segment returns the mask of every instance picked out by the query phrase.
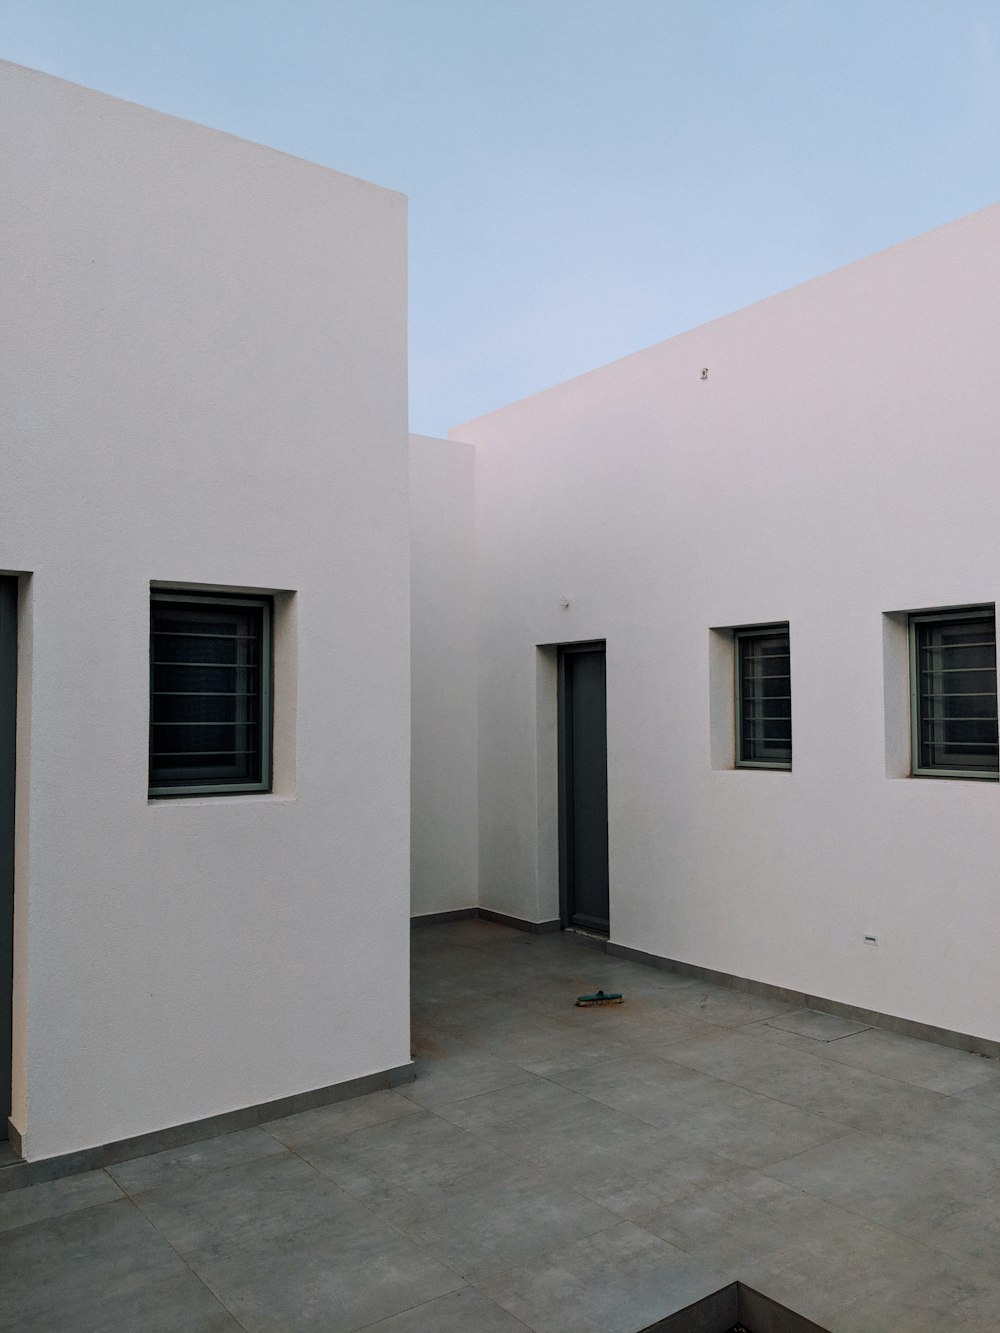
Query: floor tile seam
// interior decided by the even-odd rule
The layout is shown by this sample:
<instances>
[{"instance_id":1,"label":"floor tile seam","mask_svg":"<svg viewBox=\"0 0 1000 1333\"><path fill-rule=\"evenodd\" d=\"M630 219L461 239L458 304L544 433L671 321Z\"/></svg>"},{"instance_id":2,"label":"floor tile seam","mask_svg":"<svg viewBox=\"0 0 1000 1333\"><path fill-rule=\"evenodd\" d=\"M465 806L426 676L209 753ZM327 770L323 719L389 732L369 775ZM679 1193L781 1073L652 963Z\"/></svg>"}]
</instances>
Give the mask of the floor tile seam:
<instances>
[{"instance_id":1,"label":"floor tile seam","mask_svg":"<svg viewBox=\"0 0 1000 1333\"><path fill-rule=\"evenodd\" d=\"M735 1077L728 1077L702 1069L697 1066L685 1064L679 1060L671 1060L669 1056L664 1058L670 1062L692 1071L728 1084L741 1090L757 1094L812 1115L818 1115L831 1121L835 1118L820 1112L810 1111L785 1097L780 1097L754 1086L738 1082ZM944 1098L951 1095L921 1085L917 1085L862 1069L856 1069L856 1072L870 1074L878 1078L885 1078L905 1088L918 1088L922 1091L933 1093ZM833 1073L838 1069L855 1069L855 1067L833 1061L832 1065ZM823 1061L820 1052L807 1052L808 1058ZM840 1125L846 1123L839 1120Z\"/></svg>"},{"instance_id":2,"label":"floor tile seam","mask_svg":"<svg viewBox=\"0 0 1000 1333\"><path fill-rule=\"evenodd\" d=\"M54 1213L45 1213L43 1217L36 1217L27 1222L19 1222L14 1226L0 1226L0 1245L3 1245L3 1238L14 1232L19 1232L27 1226L36 1226L44 1222L54 1222L61 1217L69 1217L73 1213L86 1213L93 1208L103 1208L104 1204L117 1204L129 1196L104 1166L95 1166L95 1169L109 1179L117 1191L117 1198L102 1198L94 1204L85 1204L79 1208L66 1208ZM56 1180L39 1181L36 1185L25 1185L23 1190L17 1189L3 1197L18 1198L24 1193L26 1197L32 1190L41 1186L61 1184L62 1180L77 1180L79 1173L74 1176L56 1177Z\"/></svg>"},{"instance_id":3,"label":"floor tile seam","mask_svg":"<svg viewBox=\"0 0 1000 1333\"><path fill-rule=\"evenodd\" d=\"M411 1118L412 1112L405 1112L397 1116L393 1116L356 1126L352 1129L337 1131L330 1131L324 1134L318 1134L315 1139L309 1139L308 1143L318 1142L327 1138L348 1138L357 1133ZM267 1133L286 1151L298 1155L292 1147L277 1136L273 1130L267 1128L265 1124L261 1124L256 1127ZM397 1088L383 1090L401 1098L399 1100L407 1105L416 1105ZM253 1161L265 1160L270 1157L277 1157L281 1154L263 1154L260 1158L249 1159ZM331 1106L348 1104L344 1103L330 1103ZM313 1109L322 1110L327 1108L318 1107ZM311 1110L300 1114L311 1114Z\"/></svg>"},{"instance_id":4,"label":"floor tile seam","mask_svg":"<svg viewBox=\"0 0 1000 1333\"><path fill-rule=\"evenodd\" d=\"M142 1207L140 1201L123 1189L123 1193L131 1205L143 1218L159 1238L177 1257L191 1274L216 1302L234 1321L240 1329L247 1333L247 1327L228 1306L222 1298L208 1283L185 1256L170 1240Z\"/></svg>"},{"instance_id":5,"label":"floor tile seam","mask_svg":"<svg viewBox=\"0 0 1000 1333\"><path fill-rule=\"evenodd\" d=\"M957 1272L966 1273L972 1278L991 1279L995 1282L997 1278L997 1268L996 1257L978 1258L946 1249L932 1239L921 1235L901 1232L902 1237L929 1250L935 1255L948 1261L955 1266Z\"/></svg>"},{"instance_id":6,"label":"floor tile seam","mask_svg":"<svg viewBox=\"0 0 1000 1333\"><path fill-rule=\"evenodd\" d=\"M821 1049L814 1051L804 1048L799 1048L812 1059L826 1064L832 1071L849 1070L857 1074L885 1080L905 1088L916 1088L924 1092L928 1092L942 1098L957 1098L958 1093L948 1092L903 1078L894 1073L883 1072L837 1058ZM972 1087L981 1086L975 1083Z\"/></svg>"},{"instance_id":7,"label":"floor tile seam","mask_svg":"<svg viewBox=\"0 0 1000 1333\"><path fill-rule=\"evenodd\" d=\"M75 1207L37 1217L13 1226L0 1228L0 1246L4 1244L4 1239L33 1226L38 1226L59 1221L72 1216L80 1215L111 1204L118 1204L124 1200L133 1201L117 1182L113 1181L119 1192L119 1196L89 1203L81 1207ZM12 1196L16 1197L23 1191L12 1191ZM26 1186L25 1190L30 1190L32 1186ZM45 1184L54 1182L39 1182Z\"/></svg>"},{"instance_id":8,"label":"floor tile seam","mask_svg":"<svg viewBox=\"0 0 1000 1333\"><path fill-rule=\"evenodd\" d=\"M427 1248L402 1227L389 1219L382 1210L404 1196L417 1197L423 1192L420 1188L400 1187L395 1197L382 1204L373 1202L370 1195L359 1193L330 1173L328 1169L314 1164L293 1149L289 1150L325 1180L333 1184L344 1193L363 1206L374 1217L388 1224L422 1248ZM496 1162L489 1165L501 1165L508 1156L491 1143L487 1134L458 1125L428 1108L421 1108L452 1130L468 1137L475 1142L484 1144L496 1153ZM459 1177L477 1168L471 1167L459 1173ZM301 1149L308 1150L309 1144L302 1144ZM453 1267L442 1260L449 1267Z\"/></svg>"},{"instance_id":9,"label":"floor tile seam","mask_svg":"<svg viewBox=\"0 0 1000 1333\"><path fill-rule=\"evenodd\" d=\"M873 1070L864 1065L857 1065L845 1060L839 1060L832 1054L829 1058L830 1063L844 1068L853 1069L861 1073L867 1073L896 1082L906 1087L915 1087L925 1091L934 1092L942 1096L956 1096L963 1092L969 1092L985 1083L985 1079L974 1082L965 1087L946 1092L925 1082L923 1083L901 1077L899 1074Z\"/></svg>"},{"instance_id":10,"label":"floor tile seam","mask_svg":"<svg viewBox=\"0 0 1000 1333\"><path fill-rule=\"evenodd\" d=\"M492 1093L504 1091L510 1088L522 1086L532 1081L537 1080L539 1076L533 1074L517 1065L511 1067L526 1076L522 1079L518 1079L513 1082L504 1083L495 1088L485 1089L480 1092L449 1099L433 1107L417 1100L415 1094L404 1094L412 1104L422 1110L437 1114L442 1108L458 1105L477 1096L486 1096Z\"/></svg>"},{"instance_id":11,"label":"floor tile seam","mask_svg":"<svg viewBox=\"0 0 1000 1333\"><path fill-rule=\"evenodd\" d=\"M434 1303L457 1293L446 1293L444 1297L440 1296L431 1298L399 1311L392 1315L384 1317L374 1323L361 1326L351 1331L351 1333L378 1333L379 1329L383 1328L392 1320ZM480 1296L505 1314L509 1315L519 1325L530 1333L534 1333L530 1326L525 1324L510 1312L483 1292L478 1292ZM476 1284L467 1282L464 1287L458 1290L476 1290Z\"/></svg>"},{"instance_id":12,"label":"floor tile seam","mask_svg":"<svg viewBox=\"0 0 1000 1333\"><path fill-rule=\"evenodd\" d=\"M488 1284L497 1283L516 1275L522 1270L526 1262L533 1265L545 1260L552 1256L556 1256L590 1238L605 1234L616 1227L637 1226L632 1220L615 1214L615 1222L613 1226L599 1229L565 1242L550 1249L537 1252L530 1260L513 1263L509 1267L473 1280L470 1285L477 1290ZM507 1306L501 1306L508 1313ZM663 1240L659 1236L653 1239ZM588 1198L585 1202L592 1203Z\"/></svg>"},{"instance_id":13,"label":"floor tile seam","mask_svg":"<svg viewBox=\"0 0 1000 1333\"><path fill-rule=\"evenodd\" d=\"M479 1279L471 1279L457 1267L455 1263L444 1254L436 1249L434 1240L422 1237L417 1229L412 1230L380 1211L379 1206L360 1199L376 1218L430 1256L433 1260L454 1273L464 1287L475 1286L518 1269L516 1264L498 1273L489 1274ZM605 1225L588 1229L582 1239L599 1234L621 1224L626 1220L605 1207L581 1195L572 1187L557 1181L545 1181L546 1188L555 1187L568 1194L572 1194L588 1205L597 1208L610 1219ZM387 1200L383 1207L390 1208L403 1197L419 1198L423 1191L404 1189L396 1199ZM557 1246L550 1250L541 1250L532 1257L536 1260L565 1247ZM540 1165L539 1169L543 1174L546 1169ZM578 1243L572 1240L569 1244Z\"/></svg>"},{"instance_id":14,"label":"floor tile seam","mask_svg":"<svg viewBox=\"0 0 1000 1333\"><path fill-rule=\"evenodd\" d=\"M978 1263L947 1250L918 1232L907 1230L897 1225L892 1225L879 1216L874 1215L857 1206L852 1207L842 1201L831 1199L796 1186L791 1186L810 1198L866 1223L895 1238L917 1246L927 1251L928 1257L943 1257L955 1263L972 1266L979 1272ZM988 1273L996 1274L995 1260L987 1269ZM760 1167L760 1173L767 1175L770 1170L766 1167ZM786 1185L790 1183L777 1177L769 1177Z\"/></svg>"},{"instance_id":15,"label":"floor tile seam","mask_svg":"<svg viewBox=\"0 0 1000 1333\"><path fill-rule=\"evenodd\" d=\"M469 1285L462 1275L446 1260L429 1250L428 1246L391 1219L368 1197L359 1194L321 1168L303 1158L294 1149L288 1149L290 1153L298 1158L318 1176L354 1202L362 1206L372 1219L394 1231L405 1240L431 1255L435 1262L450 1270L465 1285ZM283 1238L294 1238L329 1225L330 1218L311 1219L306 1225L283 1232ZM197 1272L192 1268L203 1284L207 1285Z\"/></svg>"},{"instance_id":16,"label":"floor tile seam","mask_svg":"<svg viewBox=\"0 0 1000 1333\"><path fill-rule=\"evenodd\" d=\"M793 1162L809 1153L827 1144L815 1144L769 1163L766 1167L756 1168L763 1174L767 1174L774 1168ZM910 1149L912 1146L889 1131L876 1130L872 1131L854 1126L849 1128L849 1134L857 1135L869 1140L874 1140L878 1138L897 1138L901 1148ZM834 1141L828 1139L827 1143Z\"/></svg>"},{"instance_id":17,"label":"floor tile seam","mask_svg":"<svg viewBox=\"0 0 1000 1333\"><path fill-rule=\"evenodd\" d=\"M837 1120L832 1116L810 1110L786 1099L722 1076L716 1073L710 1073L695 1066L686 1065L679 1061L673 1061L668 1057L661 1057L665 1063L674 1064L679 1067L707 1078L711 1078L729 1088L759 1096L816 1118L825 1120L846 1132L851 1132L857 1128ZM714 1090L711 1094L706 1094L703 1098L699 1097L699 1102L710 1103L717 1094ZM839 1137L834 1135L830 1138Z\"/></svg>"},{"instance_id":18,"label":"floor tile seam","mask_svg":"<svg viewBox=\"0 0 1000 1333\"><path fill-rule=\"evenodd\" d=\"M873 1217L857 1208L853 1208L838 1200L834 1200L774 1176L770 1176L768 1167L761 1167L759 1172L787 1188L793 1189L799 1194L841 1214L847 1219L858 1219L897 1240L901 1240L918 1245L930 1254L937 1248L916 1236L887 1223L879 1218Z\"/></svg>"}]
</instances>

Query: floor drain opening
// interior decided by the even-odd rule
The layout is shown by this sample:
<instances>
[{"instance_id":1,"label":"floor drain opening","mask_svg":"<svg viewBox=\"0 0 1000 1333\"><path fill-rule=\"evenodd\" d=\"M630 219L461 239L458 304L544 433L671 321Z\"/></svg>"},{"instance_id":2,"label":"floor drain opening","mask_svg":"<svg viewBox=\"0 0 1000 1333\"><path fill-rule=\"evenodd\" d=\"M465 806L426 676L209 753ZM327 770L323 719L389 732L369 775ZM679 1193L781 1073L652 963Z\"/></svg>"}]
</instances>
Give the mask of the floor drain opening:
<instances>
[{"instance_id":1,"label":"floor drain opening","mask_svg":"<svg viewBox=\"0 0 1000 1333\"><path fill-rule=\"evenodd\" d=\"M639 1333L830 1333L819 1325L787 1308L742 1283L737 1281L643 1329Z\"/></svg>"}]
</instances>

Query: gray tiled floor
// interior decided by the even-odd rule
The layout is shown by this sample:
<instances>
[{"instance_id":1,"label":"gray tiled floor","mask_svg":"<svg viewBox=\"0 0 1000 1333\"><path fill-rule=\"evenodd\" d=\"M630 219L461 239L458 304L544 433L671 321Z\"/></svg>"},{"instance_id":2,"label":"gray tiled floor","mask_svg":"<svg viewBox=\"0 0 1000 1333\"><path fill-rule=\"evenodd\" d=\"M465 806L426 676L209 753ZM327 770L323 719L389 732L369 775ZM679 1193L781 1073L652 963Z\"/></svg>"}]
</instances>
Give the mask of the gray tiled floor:
<instances>
[{"instance_id":1,"label":"gray tiled floor","mask_svg":"<svg viewBox=\"0 0 1000 1333\"><path fill-rule=\"evenodd\" d=\"M617 960L570 936L531 937L488 922L467 921L414 930L414 1084L74 1177L0 1195L0 1329L52 1331L380 1330L384 1333L631 1333L736 1278L839 1333L929 1333L1000 1328L1000 1063ZM599 988L624 990L627 1003L607 1009L575 1009L575 994Z\"/></svg>"}]
</instances>

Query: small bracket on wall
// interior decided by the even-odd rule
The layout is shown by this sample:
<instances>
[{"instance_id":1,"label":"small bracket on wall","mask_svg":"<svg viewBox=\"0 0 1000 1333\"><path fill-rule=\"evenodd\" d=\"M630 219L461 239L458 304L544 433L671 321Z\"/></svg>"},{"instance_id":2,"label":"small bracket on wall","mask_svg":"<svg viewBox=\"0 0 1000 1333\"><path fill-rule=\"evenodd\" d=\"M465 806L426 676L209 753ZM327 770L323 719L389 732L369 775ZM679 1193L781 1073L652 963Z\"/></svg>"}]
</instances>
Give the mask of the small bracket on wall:
<instances>
[{"instance_id":1,"label":"small bracket on wall","mask_svg":"<svg viewBox=\"0 0 1000 1333\"><path fill-rule=\"evenodd\" d=\"M701 380L704 381L708 379L709 372L707 367L703 367L701 370L700 375Z\"/></svg>"}]
</instances>

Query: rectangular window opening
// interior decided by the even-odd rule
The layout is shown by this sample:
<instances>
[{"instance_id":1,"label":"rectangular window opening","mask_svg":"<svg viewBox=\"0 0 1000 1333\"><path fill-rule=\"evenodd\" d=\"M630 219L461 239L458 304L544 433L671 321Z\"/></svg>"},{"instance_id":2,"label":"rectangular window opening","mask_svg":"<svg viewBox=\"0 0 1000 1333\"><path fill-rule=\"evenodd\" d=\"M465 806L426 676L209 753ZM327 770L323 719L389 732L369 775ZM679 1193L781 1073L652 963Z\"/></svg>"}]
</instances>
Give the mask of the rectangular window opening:
<instances>
[{"instance_id":1,"label":"rectangular window opening","mask_svg":"<svg viewBox=\"0 0 1000 1333\"><path fill-rule=\"evenodd\" d=\"M149 797L160 797L271 791L271 602L268 598L232 597L154 591L151 595L150 642Z\"/></svg>"},{"instance_id":2,"label":"rectangular window opening","mask_svg":"<svg viewBox=\"0 0 1000 1333\"><path fill-rule=\"evenodd\" d=\"M912 775L998 779L998 724L995 610L991 606L930 613L913 614L909 617Z\"/></svg>"},{"instance_id":3,"label":"rectangular window opening","mask_svg":"<svg viewBox=\"0 0 1000 1333\"><path fill-rule=\"evenodd\" d=\"M784 623L738 629L734 632L736 688L736 763L738 767L791 769L792 760L790 643L789 626Z\"/></svg>"}]
</instances>

